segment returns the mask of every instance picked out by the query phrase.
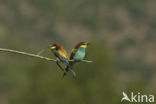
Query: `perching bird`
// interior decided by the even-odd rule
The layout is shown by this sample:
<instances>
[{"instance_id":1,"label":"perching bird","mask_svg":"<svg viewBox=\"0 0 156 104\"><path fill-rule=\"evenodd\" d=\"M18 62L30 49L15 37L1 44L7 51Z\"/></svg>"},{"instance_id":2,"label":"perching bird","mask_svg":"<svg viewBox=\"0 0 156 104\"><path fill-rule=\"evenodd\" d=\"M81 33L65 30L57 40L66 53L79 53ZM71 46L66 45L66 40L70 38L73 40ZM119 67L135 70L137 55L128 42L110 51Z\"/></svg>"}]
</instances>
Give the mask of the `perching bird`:
<instances>
[{"instance_id":1,"label":"perching bird","mask_svg":"<svg viewBox=\"0 0 156 104\"><path fill-rule=\"evenodd\" d=\"M73 66L75 63L83 60L85 56L86 52L85 51L87 47L89 44L88 42L80 42L72 49L70 59L72 61L69 62L70 66ZM66 70L67 73L69 70L67 66L65 70ZM63 74L66 75L66 73Z\"/></svg>"},{"instance_id":2,"label":"perching bird","mask_svg":"<svg viewBox=\"0 0 156 104\"><path fill-rule=\"evenodd\" d=\"M71 71L73 76L75 77L76 75L74 71L73 72L72 68L69 63L69 59L67 54L63 47L57 44L53 43L51 43L49 47L49 48L53 54L56 58L56 62L57 64L61 69L64 73L65 75L66 71L61 67L62 66L58 63L63 62L61 63L65 64L66 67Z\"/></svg>"}]
</instances>

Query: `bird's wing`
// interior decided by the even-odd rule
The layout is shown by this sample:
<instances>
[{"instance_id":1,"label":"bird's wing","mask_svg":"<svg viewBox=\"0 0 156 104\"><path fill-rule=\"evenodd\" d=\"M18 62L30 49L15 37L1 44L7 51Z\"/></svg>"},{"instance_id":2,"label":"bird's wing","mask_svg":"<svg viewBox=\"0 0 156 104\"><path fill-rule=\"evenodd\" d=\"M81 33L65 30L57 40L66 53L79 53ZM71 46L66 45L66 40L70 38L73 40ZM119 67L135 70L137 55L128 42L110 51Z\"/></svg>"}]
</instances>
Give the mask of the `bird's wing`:
<instances>
[{"instance_id":1,"label":"bird's wing","mask_svg":"<svg viewBox=\"0 0 156 104\"><path fill-rule=\"evenodd\" d=\"M74 57L75 53L76 53L78 48L79 48L82 43L83 43L85 42L80 42L72 49L71 53L70 58L71 61Z\"/></svg>"},{"instance_id":2,"label":"bird's wing","mask_svg":"<svg viewBox=\"0 0 156 104\"><path fill-rule=\"evenodd\" d=\"M71 52L70 59L71 60L72 60L77 50L77 48L73 48Z\"/></svg>"},{"instance_id":3,"label":"bird's wing","mask_svg":"<svg viewBox=\"0 0 156 104\"><path fill-rule=\"evenodd\" d=\"M61 57L68 60L69 58L67 54L67 53L63 47L57 44L55 44L56 46L56 50L57 50L55 54L58 58Z\"/></svg>"},{"instance_id":4,"label":"bird's wing","mask_svg":"<svg viewBox=\"0 0 156 104\"><path fill-rule=\"evenodd\" d=\"M55 55L61 60L67 59L68 60L69 59L67 55L66 51L58 50Z\"/></svg>"},{"instance_id":5,"label":"bird's wing","mask_svg":"<svg viewBox=\"0 0 156 104\"><path fill-rule=\"evenodd\" d=\"M58 49L56 53L57 55L58 56L68 60L69 58L66 51L62 48L61 48L59 49Z\"/></svg>"}]
</instances>

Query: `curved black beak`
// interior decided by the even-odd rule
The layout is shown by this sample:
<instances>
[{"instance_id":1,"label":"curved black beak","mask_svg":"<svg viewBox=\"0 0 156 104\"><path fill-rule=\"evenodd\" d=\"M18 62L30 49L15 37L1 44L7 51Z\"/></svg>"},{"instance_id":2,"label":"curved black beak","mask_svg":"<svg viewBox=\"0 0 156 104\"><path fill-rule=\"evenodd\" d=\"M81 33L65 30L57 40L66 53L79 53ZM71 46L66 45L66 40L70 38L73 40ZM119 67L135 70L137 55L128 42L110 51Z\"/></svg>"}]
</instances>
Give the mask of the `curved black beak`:
<instances>
[{"instance_id":1,"label":"curved black beak","mask_svg":"<svg viewBox=\"0 0 156 104\"><path fill-rule=\"evenodd\" d=\"M91 45L91 43L87 43L87 45Z\"/></svg>"}]
</instances>

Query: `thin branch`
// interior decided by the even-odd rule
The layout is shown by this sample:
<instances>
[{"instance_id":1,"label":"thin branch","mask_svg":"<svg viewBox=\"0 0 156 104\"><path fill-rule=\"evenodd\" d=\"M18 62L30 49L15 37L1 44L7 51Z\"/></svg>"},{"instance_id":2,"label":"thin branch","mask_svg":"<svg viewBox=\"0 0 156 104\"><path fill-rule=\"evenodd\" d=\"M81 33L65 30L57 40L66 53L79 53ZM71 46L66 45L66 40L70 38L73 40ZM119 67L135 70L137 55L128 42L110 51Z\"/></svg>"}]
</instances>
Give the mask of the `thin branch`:
<instances>
[{"instance_id":1,"label":"thin branch","mask_svg":"<svg viewBox=\"0 0 156 104\"><path fill-rule=\"evenodd\" d=\"M94 61L86 60L82 60L82 62L91 63Z\"/></svg>"},{"instance_id":2,"label":"thin branch","mask_svg":"<svg viewBox=\"0 0 156 104\"><path fill-rule=\"evenodd\" d=\"M41 56L34 54L29 53L20 51L10 49L0 48L0 51L2 51L14 53L21 54L33 57L38 57L36 58L44 59L50 61L56 61L56 60L49 58Z\"/></svg>"},{"instance_id":3,"label":"thin branch","mask_svg":"<svg viewBox=\"0 0 156 104\"><path fill-rule=\"evenodd\" d=\"M0 52L1 51L7 52L20 54L29 56L38 58L43 59L49 61L54 61L57 62L55 61L57 60L53 59L47 57L41 56L37 54L34 54L20 51L9 49L4 48L0 48ZM93 61L83 60L81 61L84 62L91 63Z\"/></svg>"}]
</instances>

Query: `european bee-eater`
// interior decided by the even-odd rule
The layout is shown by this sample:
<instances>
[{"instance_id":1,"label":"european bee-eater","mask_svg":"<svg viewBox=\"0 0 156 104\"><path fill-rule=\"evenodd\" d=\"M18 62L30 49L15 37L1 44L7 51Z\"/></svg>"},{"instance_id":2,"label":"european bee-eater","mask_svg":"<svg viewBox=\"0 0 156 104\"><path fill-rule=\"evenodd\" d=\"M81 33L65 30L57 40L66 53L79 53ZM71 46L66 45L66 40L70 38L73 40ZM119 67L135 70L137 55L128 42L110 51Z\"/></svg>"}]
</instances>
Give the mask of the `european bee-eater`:
<instances>
[{"instance_id":1,"label":"european bee-eater","mask_svg":"<svg viewBox=\"0 0 156 104\"><path fill-rule=\"evenodd\" d=\"M69 59L67 53L63 47L57 44L53 43L51 43L49 47L49 48L53 54L56 58L56 62L57 64L61 69L64 73L65 75L66 73L66 71L61 67L62 66L58 63L61 62L66 65L67 68L71 71L73 76L76 76L75 72L72 70L72 68L69 63Z\"/></svg>"},{"instance_id":2,"label":"european bee-eater","mask_svg":"<svg viewBox=\"0 0 156 104\"><path fill-rule=\"evenodd\" d=\"M89 44L90 43L84 42L80 42L72 49L71 53L70 58L71 61L69 62L70 66L73 66L75 63L83 60L85 56L86 52L85 51L87 47ZM67 66L65 70L66 70L66 72L68 72L68 71L69 70ZM63 74L66 75L66 73Z\"/></svg>"}]
</instances>

